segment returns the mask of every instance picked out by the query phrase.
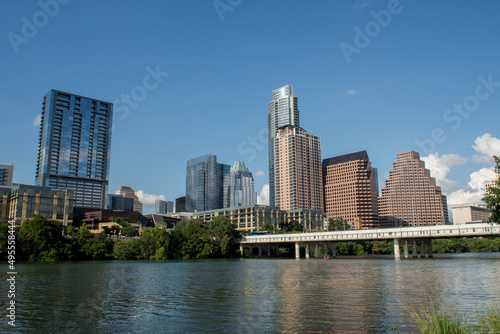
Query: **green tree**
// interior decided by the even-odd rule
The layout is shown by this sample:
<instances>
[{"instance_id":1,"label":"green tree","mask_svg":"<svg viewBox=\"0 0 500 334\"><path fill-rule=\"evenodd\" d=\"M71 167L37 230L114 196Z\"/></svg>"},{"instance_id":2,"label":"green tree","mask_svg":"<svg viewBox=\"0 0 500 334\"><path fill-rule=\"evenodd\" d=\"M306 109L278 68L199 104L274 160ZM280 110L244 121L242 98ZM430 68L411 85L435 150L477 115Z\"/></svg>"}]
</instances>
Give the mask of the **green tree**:
<instances>
[{"instance_id":1,"label":"green tree","mask_svg":"<svg viewBox=\"0 0 500 334\"><path fill-rule=\"evenodd\" d=\"M234 255L237 248L240 237L240 233L236 229L236 225L232 223L230 219L226 217L219 216L215 218L210 222L209 229L209 236L211 237L211 241L214 245L213 249L215 253L214 256L219 257L226 257Z\"/></svg>"},{"instance_id":2,"label":"green tree","mask_svg":"<svg viewBox=\"0 0 500 334\"><path fill-rule=\"evenodd\" d=\"M301 224L296 220L291 220L291 221L283 223L281 229L284 232L303 232L303 225Z\"/></svg>"},{"instance_id":3,"label":"green tree","mask_svg":"<svg viewBox=\"0 0 500 334\"><path fill-rule=\"evenodd\" d=\"M274 227L272 223L268 221L266 221L262 226L261 230L264 231L269 231L270 233L274 233Z\"/></svg>"},{"instance_id":4,"label":"green tree","mask_svg":"<svg viewBox=\"0 0 500 334\"><path fill-rule=\"evenodd\" d=\"M487 209L490 211L491 215L487 221L491 223L500 223L500 177L494 183L495 186L489 188L486 194L482 199L486 204ZM496 170L500 172L500 158L497 156L493 156L496 163Z\"/></svg>"},{"instance_id":5,"label":"green tree","mask_svg":"<svg viewBox=\"0 0 500 334\"><path fill-rule=\"evenodd\" d=\"M132 237L133 236L138 236L138 233L137 229L129 225L127 225L121 229L121 235L124 236Z\"/></svg>"},{"instance_id":6,"label":"green tree","mask_svg":"<svg viewBox=\"0 0 500 334\"><path fill-rule=\"evenodd\" d=\"M329 218L328 221L328 231L343 231L348 230L350 229L350 225L347 223L341 218Z\"/></svg>"}]
</instances>

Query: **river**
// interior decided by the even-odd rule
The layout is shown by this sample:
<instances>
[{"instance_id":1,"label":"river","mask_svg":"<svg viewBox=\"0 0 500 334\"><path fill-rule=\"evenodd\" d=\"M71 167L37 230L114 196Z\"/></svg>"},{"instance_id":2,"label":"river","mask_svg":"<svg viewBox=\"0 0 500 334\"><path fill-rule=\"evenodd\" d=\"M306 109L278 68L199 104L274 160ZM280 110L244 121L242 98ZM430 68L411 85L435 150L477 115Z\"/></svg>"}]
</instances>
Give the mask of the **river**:
<instances>
[{"instance_id":1,"label":"river","mask_svg":"<svg viewBox=\"0 0 500 334\"><path fill-rule=\"evenodd\" d=\"M427 306L431 300L443 308L452 308L458 312L465 312L473 319L490 305L500 305L500 253L471 253L467 254L437 255L433 258L398 260L388 257L320 259L248 259L181 261L119 261L40 263L17 263L15 332L67 333L345 333L387 333L391 325L400 325L399 333L415 332L415 322L409 313ZM1 329L13 332L4 317ZM7 304L7 291L3 290L3 305Z\"/></svg>"}]
</instances>

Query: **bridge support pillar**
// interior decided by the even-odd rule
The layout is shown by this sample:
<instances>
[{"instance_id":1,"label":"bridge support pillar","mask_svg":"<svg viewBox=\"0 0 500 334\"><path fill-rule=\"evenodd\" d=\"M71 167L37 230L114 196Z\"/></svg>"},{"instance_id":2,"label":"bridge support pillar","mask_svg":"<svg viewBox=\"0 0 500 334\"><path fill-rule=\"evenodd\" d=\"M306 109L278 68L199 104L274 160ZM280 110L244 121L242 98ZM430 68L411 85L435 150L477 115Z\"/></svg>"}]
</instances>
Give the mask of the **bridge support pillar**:
<instances>
[{"instance_id":1,"label":"bridge support pillar","mask_svg":"<svg viewBox=\"0 0 500 334\"><path fill-rule=\"evenodd\" d=\"M412 257L415 258L417 257L417 244L416 240L413 240L412 249Z\"/></svg>"},{"instance_id":2,"label":"bridge support pillar","mask_svg":"<svg viewBox=\"0 0 500 334\"><path fill-rule=\"evenodd\" d=\"M420 245L420 257L423 257L421 258L425 257L425 244L424 240L421 240Z\"/></svg>"},{"instance_id":3,"label":"bridge support pillar","mask_svg":"<svg viewBox=\"0 0 500 334\"><path fill-rule=\"evenodd\" d=\"M324 243L323 246L324 250L323 248L323 253L324 257L327 257L328 256L328 252L327 243Z\"/></svg>"},{"instance_id":4,"label":"bridge support pillar","mask_svg":"<svg viewBox=\"0 0 500 334\"><path fill-rule=\"evenodd\" d=\"M306 259L310 259L310 249L309 244L306 243L304 246L305 246L305 255Z\"/></svg>"},{"instance_id":5,"label":"bridge support pillar","mask_svg":"<svg viewBox=\"0 0 500 334\"><path fill-rule=\"evenodd\" d=\"M404 253L404 257L407 258L409 257L408 245L408 241L406 238L404 241L404 251L403 249Z\"/></svg>"},{"instance_id":6,"label":"bridge support pillar","mask_svg":"<svg viewBox=\"0 0 500 334\"><path fill-rule=\"evenodd\" d=\"M270 257L271 257L271 246L273 245L269 244L268 243L267 252L267 256Z\"/></svg>"},{"instance_id":7,"label":"bridge support pillar","mask_svg":"<svg viewBox=\"0 0 500 334\"><path fill-rule=\"evenodd\" d=\"M258 254L259 258L262 257L262 246L260 243L258 246Z\"/></svg>"},{"instance_id":8,"label":"bridge support pillar","mask_svg":"<svg viewBox=\"0 0 500 334\"><path fill-rule=\"evenodd\" d=\"M394 254L395 258L399 259L401 257L400 253L400 249L399 240L400 239L396 238L394 240Z\"/></svg>"},{"instance_id":9,"label":"bridge support pillar","mask_svg":"<svg viewBox=\"0 0 500 334\"><path fill-rule=\"evenodd\" d=\"M335 258L336 256L336 243L334 243L331 245L332 251L332 258Z\"/></svg>"},{"instance_id":10,"label":"bridge support pillar","mask_svg":"<svg viewBox=\"0 0 500 334\"><path fill-rule=\"evenodd\" d=\"M319 247L317 243L315 245L315 258L318 258L319 256Z\"/></svg>"},{"instance_id":11,"label":"bridge support pillar","mask_svg":"<svg viewBox=\"0 0 500 334\"><path fill-rule=\"evenodd\" d=\"M432 241L430 238L427 242L427 249L428 257L431 258L433 257L432 248Z\"/></svg>"},{"instance_id":12,"label":"bridge support pillar","mask_svg":"<svg viewBox=\"0 0 500 334\"><path fill-rule=\"evenodd\" d=\"M243 244L240 243L239 247L241 256L243 256L244 252Z\"/></svg>"},{"instance_id":13,"label":"bridge support pillar","mask_svg":"<svg viewBox=\"0 0 500 334\"><path fill-rule=\"evenodd\" d=\"M300 244L297 242L295 242L295 255L296 259L300 259Z\"/></svg>"}]
</instances>

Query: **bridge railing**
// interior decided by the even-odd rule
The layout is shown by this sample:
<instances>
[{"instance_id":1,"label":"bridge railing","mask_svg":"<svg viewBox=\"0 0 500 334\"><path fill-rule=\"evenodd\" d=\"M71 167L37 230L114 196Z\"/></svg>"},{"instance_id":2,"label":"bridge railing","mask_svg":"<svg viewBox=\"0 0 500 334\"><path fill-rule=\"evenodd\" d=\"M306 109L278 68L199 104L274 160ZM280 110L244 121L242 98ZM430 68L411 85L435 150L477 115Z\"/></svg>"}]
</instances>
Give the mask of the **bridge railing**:
<instances>
[{"instance_id":1,"label":"bridge railing","mask_svg":"<svg viewBox=\"0 0 500 334\"><path fill-rule=\"evenodd\" d=\"M448 225L442 225L419 227L410 227L348 231L326 232L301 233L248 236L243 236L240 243L276 243L299 242L310 242L347 241L403 238L430 238L453 237L479 236L496 235L500 235L500 225L494 224L478 223L480 224Z\"/></svg>"}]
</instances>

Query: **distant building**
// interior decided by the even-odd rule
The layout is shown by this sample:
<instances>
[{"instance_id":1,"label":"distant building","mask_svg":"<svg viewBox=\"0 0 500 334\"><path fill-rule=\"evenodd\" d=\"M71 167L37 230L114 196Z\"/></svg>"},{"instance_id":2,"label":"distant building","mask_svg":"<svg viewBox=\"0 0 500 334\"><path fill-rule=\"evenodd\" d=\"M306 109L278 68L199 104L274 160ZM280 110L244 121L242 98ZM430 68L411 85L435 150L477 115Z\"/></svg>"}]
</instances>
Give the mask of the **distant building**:
<instances>
[{"instance_id":1,"label":"distant building","mask_svg":"<svg viewBox=\"0 0 500 334\"><path fill-rule=\"evenodd\" d=\"M167 230L175 229L175 225L180 221L183 219L179 218L176 218L169 215L155 214L144 215L149 220L150 224L151 225L156 227L160 224L164 224Z\"/></svg>"},{"instance_id":2,"label":"distant building","mask_svg":"<svg viewBox=\"0 0 500 334\"><path fill-rule=\"evenodd\" d=\"M485 206L473 205L462 205L460 206L455 206L451 207L453 220L453 225L458 225L470 223L475 223L482 222L487 219L492 215Z\"/></svg>"},{"instance_id":3,"label":"distant building","mask_svg":"<svg viewBox=\"0 0 500 334\"><path fill-rule=\"evenodd\" d=\"M193 214L193 218L200 218L208 223L216 217L221 216L229 218L235 224L237 229L243 231L253 231L261 229L266 222L271 223L276 231L280 230L283 223L295 220L302 224L305 231L320 230L324 228L323 223L324 215L322 211L305 209L301 209L285 211L277 207L262 205L253 205L249 206L244 206L196 212Z\"/></svg>"},{"instance_id":4,"label":"distant building","mask_svg":"<svg viewBox=\"0 0 500 334\"><path fill-rule=\"evenodd\" d=\"M73 220L74 194L73 190L64 190L28 185L18 184L8 188L0 188L0 222L3 223L9 220L15 220L15 225L20 225L27 219L33 218L35 215L39 214L49 219L59 221L64 224L71 225Z\"/></svg>"},{"instance_id":5,"label":"distant building","mask_svg":"<svg viewBox=\"0 0 500 334\"><path fill-rule=\"evenodd\" d=\"M377 183L376 173L372 167L366 151L360 152L353 153L323 160L323 177L325 208L329 218L343 218L357 229L379 228Z\"/></svg>"},{"instance_id":6,"label":"distant building","mask_svg":"<svg viewBox=\"0 0 500 334\"><path fill-rule=\"evenodd\" d=\"M236 161L230 171L230 194L229 196L230 200L229 207L246 206L257 204L257 194L254 190L254 180L253 175L245 165L244 162Z\"/></svg>"},{"instance_id":7,"label":"distant building","mask_svg":"<svg viewBox=\"0 0 500 334\"><path fill-rule=\"evenodd\" d=\"M156 200L155 203L155 214L160 215L164 215L175 212L174 211L174 205L172 201L160 200Z\"/></svg>"},{"instance_id":8,"label":"distant building","mask_svg":"<svg viewBox=\"0 0 500 334\"><path fill-rule=\"evenodd\" d=\"M175 212L178 213L182 212L186 212L186 196L184 196L176 198L175 207Z\"/></svg>"},{"instance_id":9,"label":"distant building","mask_svg":"<svg viewBox=\"0 0 500 334\"><path fill-rule=\"evenodd\" d=\"M108 200L106 209L110 210L129 211L133 211L134 205L134 199L132 198L125 197L121 195L112 194L108 194Z\"/></svg>"},{"instance_id":10,"label":"distant building","mask_svg":"<svg viewBox=\"0 0 500 334\"><path fill-rule=\"evenodd\" d=\"M51 90L44 98L41 119L35 185L61 189L72 189L75 194L75 205L81 207L93 207L104 208L108 190L112 118L113 114L113 104L111 103L55 90Z\"/></svg>"},{"instance_id":11,"label":"distant building","mask_svg":"<svg viewBox=\"0 0 500 334\"><path fill-rule=\"evenodd\" d=\"M200 157L189 160L186 165L186 206L185 211L190 212L208 210L221 208L229 206L230 169L230 165L221 164L217 163L217 157L214 155L205 155Z\"/></svg>"},{"instance_id":12,"label":"distant building","mask_svg":"<svg viewBox=\"0 0 500 334\"><path fill-rule=\"evenodd\" d=\"M397 161L393 163L394 167L389 173L389 179L386 180L386 186L382 190L382 194L379 200L379 214L385 225L393 224L396 226L423 226L430 225L449 224L447 204L446 196L441 193L441 188L436 185L435 179L431 177L429 170L425 168L425 163L420 158L419 153L412 151L397 153Z\"/></svg>"},{"instance_id":13,"label":"distant building","mask_svg":"<svg viewBox=\"0 0 500 334\"><path fill-rule=\"evenodd\" d=\"M274 141L274 174L275 195L274 204L284 210L307 209L323 211L323 190L321 156L321 141L319 136L308 133L300 127L292 126L286 126L278 129Z\"/></svg>"},{"instance_id":14,"label":"distant building","mask_svg":"<svg viewBox=\"0 0 500 334\"><path fill-rule=\"evenodd\" d=\"M98 210L94 211L89 211L84 213L84 219L81 220L92 229L92 224L94 224L94 228L96 228L98 223L107 222L111 222L115 218L121 218L125 221L132 225L138 227L140 226L145 227L150 226L147 218L140 213L136 211L130 211L108 210Z\"/></svg>"},{"instance_id":15,"label":"distant building","mask_svg":"<svg viewBox=\"0 0 500 334\"><path fill-rule=\"evenodd\" d=\"M0 186L10 187L12 186L14 169L14 165L15 164L11 163L8 165L0 165Z\"/></svg>"},{"instance_id":16,"label":"distant building","mask_svg":"<svg viewBox=\"0 0 500 334\"><path fill-rule=\"evenodd\" d=\"M120 186L115 192L116 195L120 195L126 198L130 198L133 199L133 211L137 212L142 213L143 208L143 204L138 197L135 192L131 187L125 186Z\"/></svg>"}]
</instances>

